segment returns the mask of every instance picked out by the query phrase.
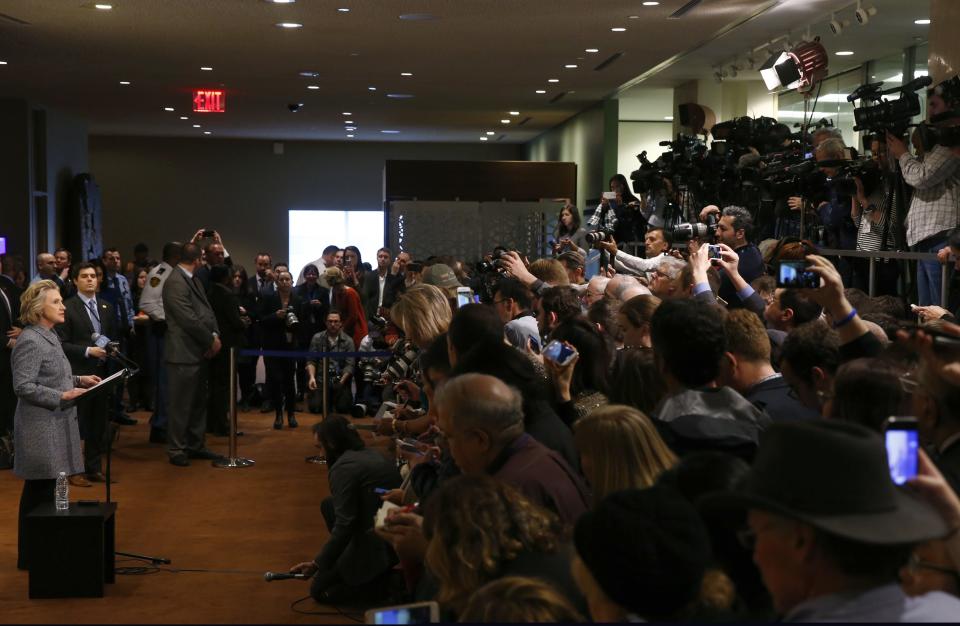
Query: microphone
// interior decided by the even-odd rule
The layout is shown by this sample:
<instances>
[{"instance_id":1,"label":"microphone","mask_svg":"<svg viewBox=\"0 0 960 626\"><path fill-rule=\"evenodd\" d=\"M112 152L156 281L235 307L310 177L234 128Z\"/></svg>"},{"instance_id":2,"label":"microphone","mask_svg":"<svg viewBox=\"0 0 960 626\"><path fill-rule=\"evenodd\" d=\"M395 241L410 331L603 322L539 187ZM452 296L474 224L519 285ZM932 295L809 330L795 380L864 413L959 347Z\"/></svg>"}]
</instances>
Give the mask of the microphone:
<instances>
[{"instance_id":1,"label":"microphone","mask_svg":"<svg viewBox=\"0 0 960 626\"><path fill-rule=\"evenodd\" d=\"M871 83L860 86L847 96L847 101L852 103L866 95L872 94L878 91L883 84L881 81L877 83Z\"/></svg>"},{"instance_id":2,"label":"microphone","mask_svg":"<svg viewBox=\"0 0 960 626\"><path fill-rule=\"evenodd\" d=\"M111 341L108 337L95 332L91 334L91 341L93 341L96 347L104 349L107 353L112 355L118 353L119 349L119 343L115 341Z\"/></svg>"},{"instance_id":3,"label":"microphone","mask_svg":"<svg viewBox=\"0 0 960 626\"><path fill-rule=\"evenodd\" d=\"M287 573L277 573L268 571L264 575L264 580L267 582L271 582L275 580L290 580L288 579L306 580L307 578L306 574L299 573L295 574Z\"/></svg>"}]
</instances>

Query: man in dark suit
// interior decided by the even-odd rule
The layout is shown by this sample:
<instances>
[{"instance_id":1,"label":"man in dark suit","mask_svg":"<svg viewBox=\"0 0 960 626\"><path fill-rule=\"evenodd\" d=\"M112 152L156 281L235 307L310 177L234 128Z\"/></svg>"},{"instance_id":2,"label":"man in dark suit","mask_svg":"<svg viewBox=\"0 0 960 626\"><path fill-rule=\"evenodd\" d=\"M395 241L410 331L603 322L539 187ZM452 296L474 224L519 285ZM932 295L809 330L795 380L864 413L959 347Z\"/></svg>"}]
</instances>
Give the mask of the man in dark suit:
<instances>
[{"instance_id":1,"label":"man in dark suit","mask_svg":"<svg viewBox=\"0 0 960 626\"><path fill-rule=\"evenodd\" d=\"M256 273L248 278L249 290L253 297L253 306L247 306L247 313L251 319L251 325L248 332L248 344L250 348L263 349L263 339L261 323L259 314L264 299L276 293L275 275L271 255L266 252L259 252L255 258ZM247 400L253 395L255 374L251 374L249 368L245 375L241 370L240 379L242 397ZM261 402L261 412L265 413L272 411L272 405L264 393ZM257 364L255 360L251 365L254 372Z\"/></svg>"},{"instance_id":2,"label":"man in dark suit","mask_svg":"<svg viewBox=\"0 0 960 626\"><path fill-rule=\"evenodd\" d=\"M229 402L231 386L236 384L236 380L230 380L230 348L243 348L246 343L246 325L240 314L240 301L230 286L233 274L231 268L223 264L212 266L210 273L210 288L207 293L209 302L216 319L223 348L210 362L210 389L207 412L207 432L219 436L227 436L229 432Z\"/></svg>"},{"instance_id":3,"label":"man in dark suit","mask_svg":"<svg viewBox=\"0 0 960 626\"><path fill-rule=\"evenodd\" d=\"M201 251L196 244L188 243L181 248L180 262L163 285L163 304L167 327L165 339L165 357L168 374L169 388L168 452L171 463L180 467L189 465L189 458L217 460L223 458L205 447L209 361L222 349L215 317L200 282L194 275L200 266Z\"/></svg>"},{"instance_id":4,"label":"man in dark suit","mask_svg":"<svg viewBox=\"0 0 960 626\"><path fill-rule=\"evenodd\" d=\"M361 295L366 315L368 320L378 315L392 277L390 272L392 255L388 248L381 248L377 253L377 269L367 273L362 284Z\"/></svg>"},{"instance_id":5,"label":"man in dark suit","mask_svg":"<svg viewBox=\"0 0 960 626\"><path fill-rule=\"evenodd\" d=\"M11 363L11 353L20 329L13 324L19 316L19 298L13 298L13 292L8 288L3 271L3 257L0 255L0 437L13 434L13 417L17 402L13 387L13 383Z\"/></svg>"},{"instance_id":6,"label":"man in dark suit","mask_svg":"<svg viewBox=\"0 0 960 626\"><path fill-rule=\"evenodd\" d=\"M77 265L75 280L77 291L76 296L65 300L65 322L55 327L64 351L75 375L96 375L104 379L107 375L107 352L91 338L95 333L106 339L113 341L117 339L118 328L113 305L97 296L98 281L95 267L91 262ZM110 399L108 395L99 395L77 403L79 427L84 443L84 464L86 479L81 475L71 476L71 485L89 487L91 482L106 482L102 470L102 455L109 444L110 431L108 427Z\"/></svg>"}]
</instances>

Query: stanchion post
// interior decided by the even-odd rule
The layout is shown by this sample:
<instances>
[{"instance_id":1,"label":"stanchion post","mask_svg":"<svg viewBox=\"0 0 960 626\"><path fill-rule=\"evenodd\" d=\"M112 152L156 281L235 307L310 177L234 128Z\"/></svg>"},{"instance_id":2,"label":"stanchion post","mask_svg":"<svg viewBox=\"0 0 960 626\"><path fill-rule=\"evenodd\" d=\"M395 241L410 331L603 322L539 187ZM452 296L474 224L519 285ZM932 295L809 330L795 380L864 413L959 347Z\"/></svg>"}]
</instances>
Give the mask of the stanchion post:
<instances>
[{"instance_id":1,"label":"stanchion post","mask_svg":"<svg viewBox=\"0 0 960 626\"><path fill-rule=\"evenodd\" d=\"M236 347L230 347L229 352L229 433L228 457L213 461L215 467L225 468L248 467L254 465L256 461L237 457L237 429L238 425L237 416L237 351Z\"/></svg>"},{"instance_id":2,"label":"stanchion post","mask_svg":"<svg viewBox=\"0 0 960 626\"><path fill-rule=\"evenodd\" d=\"M323 403L321 415L323 420L327 419L328 405L328 378L329 358L325 355L322 359L322 403Z\"/></svg>"},{"instance_id":3,"label":"stanchion post","mask_svg":"<svg viewBox=\"0 0 960 626\"><path fill-rule=\"evenodd\" d=\"M945 309L948 309L949 295L949 265L941 265L941 299L940 306Z\"/></svg>"},{"instance_id":4,"label":"stanchion post","mask_svg":"<svg viewBox=\"0 0 960 626\"><path fill-rule=\"evenodd\" d=\"M876 273L876 257L869 257L869 274L868 291L870 297L874 297L876 293L875 287Z\"/></svg>"}]
</instances>

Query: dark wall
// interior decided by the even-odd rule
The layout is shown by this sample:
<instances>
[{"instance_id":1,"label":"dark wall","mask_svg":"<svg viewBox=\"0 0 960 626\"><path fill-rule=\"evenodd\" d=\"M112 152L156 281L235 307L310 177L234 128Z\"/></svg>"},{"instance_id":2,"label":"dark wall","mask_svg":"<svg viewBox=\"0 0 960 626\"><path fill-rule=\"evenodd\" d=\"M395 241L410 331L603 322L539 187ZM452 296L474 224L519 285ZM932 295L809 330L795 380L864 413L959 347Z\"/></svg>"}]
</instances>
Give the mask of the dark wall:
<instances>
[{"instance_id":1,"label":"dark wall","mask_svg":"<svg viewBox=\"0 0 960 626\"><path fill-rule=\"evenodd\" d=\"M449 161L386 161L386 196L388 200L407 199L432 200L497 201L504 199L511 201L536 201L547 198L575 198L577 189L577 165L572 163L511 161L481 162Z\"/></svg>"},{"instance_id":2,"label":"dark wall","mask_svg":"<svg viewBox=\"0 0 960 626\"><path fill-rule=\"evenodd\" d=\"M124 258L131 256L133 246L141 240L149 245L152 256L157 257L164 241L189 239L199 227L216 228L222 235L229 253L249 269L257 251L268 250L278 259L288 255L287 210L296 209L379 210L383 208L385 162L392 160L479 161L520 159L522 146L510 145L312 142L283 142L283 155L274 154L274 142L259 140L195 139L91 136L90 141L90 168L101 188L104 220L104 244L118 246ZM326 243L322 233L317 233L318 255Z\"/></svg>"},{"instance_id":3,"label":"dark wall","mask_svg":"<svg viewBox=\"0 0 960 626\"><path fill-rule=\"evenodd\" d=\"M31 202L29 172L30 174L29 107L28 102L21 100L0 100L0 236L7 237L7 249L9 253L28 257L30 253L30 210Z\"/></svg>"}]
</instances>

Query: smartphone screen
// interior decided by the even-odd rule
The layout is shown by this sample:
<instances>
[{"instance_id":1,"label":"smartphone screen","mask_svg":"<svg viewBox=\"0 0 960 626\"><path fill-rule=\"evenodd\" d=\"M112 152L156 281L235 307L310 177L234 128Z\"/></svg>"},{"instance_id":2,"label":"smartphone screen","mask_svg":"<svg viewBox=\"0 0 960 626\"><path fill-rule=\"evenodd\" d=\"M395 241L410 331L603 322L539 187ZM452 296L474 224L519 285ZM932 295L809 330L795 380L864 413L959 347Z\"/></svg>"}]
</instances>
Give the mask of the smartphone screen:
<instances>
[{"instance_id":1,"label":"smartphone screen","mask_svg":"<svg viewBox=\"0 0 960 626\"><path fill-rule=\"evenodd\" d=\"M467 288L458 288L457 293L457 308L460 308L469 304L473 303L473 293L471 289Z\"/></svg>"},{"instance_id":2,"label":"smartphone screen","mask_svg":"<svg viewBox=\"0 0 960 626\"><path fill-rule=\"evenodd\" d=\"M407 624L430 623L436 619L433 614L432 607L435 603L430 602L417 605L412 605L371 610L368 616L368 623L377 624Z\"/></svg>"},{"instance_id":3,"label":"smartphone screen","mask_svg":"<svg viewBox=\"0 0 960 626\"><path fill-rule=\"evenodd\" d=\"M917 472L919 443L916 420L912 418L903 418L893 417L888 420L885 432L885 442L891 478L895 484L902 485L908 480L916 476Z\"/></svg>"},{"instance_id":4,"label":"smartphone screen","mask_svg":"<svg viewBox=\"0 0 960 626\"><path fill-rule=\"evenodd\" d=\"M779 266L778 273L777 287L784 288L816 288L820 286L820 280L818 275L812 272L806 271L807 261L799 260L801 261L782 261Z\"/></svg>"},{"instance_id":5,"label":"smartphone screen","mask_svg":"<svg viewBox=\"0 0 960 626\"><path fill-rule=\"evenodd\" d=\"M542 353L544 357L560 365L565 365L572 358L574 351L558 340L553 340L547 344Z\"/></svg>"}]
</instances>

